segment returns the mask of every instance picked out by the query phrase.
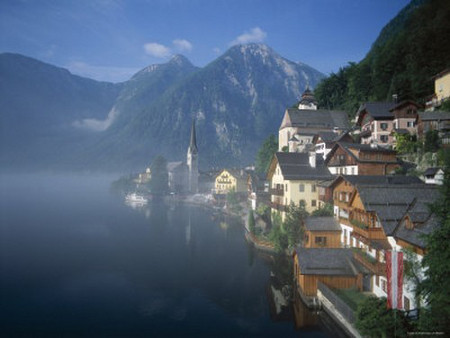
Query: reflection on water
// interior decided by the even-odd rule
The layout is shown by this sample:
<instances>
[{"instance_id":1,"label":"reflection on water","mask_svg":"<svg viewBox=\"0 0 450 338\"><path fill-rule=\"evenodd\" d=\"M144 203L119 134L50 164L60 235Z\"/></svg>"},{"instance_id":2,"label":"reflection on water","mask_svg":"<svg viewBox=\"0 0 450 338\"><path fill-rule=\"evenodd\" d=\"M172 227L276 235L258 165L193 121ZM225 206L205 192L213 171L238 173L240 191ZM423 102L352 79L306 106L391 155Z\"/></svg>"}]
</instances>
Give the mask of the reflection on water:
<instances>
[{"instance_id":1,"label":"reflection on water","mask_svg":"<svg viewBox=\"0 0 450 338\"><path fill-rule=\"evenodd\" d=\"M279 259L260 254L248 246L244 239L242 226L236 219L220 216L207 209L182 205L169 205L156 201L149 202L147 206L125 205L122 196L109 195L108 190L111 178L86 176L82 177L50 176L44 177L30 175L17 177L1 176L0 217L0 326L5 334L41 335L134 336L218 336L296 337L305 335L304 330L297 331L293 321L294 313L290 299L291 266ZM308 327L307 336L327 336L319 326Z\"/></svg>"}]
</instances>

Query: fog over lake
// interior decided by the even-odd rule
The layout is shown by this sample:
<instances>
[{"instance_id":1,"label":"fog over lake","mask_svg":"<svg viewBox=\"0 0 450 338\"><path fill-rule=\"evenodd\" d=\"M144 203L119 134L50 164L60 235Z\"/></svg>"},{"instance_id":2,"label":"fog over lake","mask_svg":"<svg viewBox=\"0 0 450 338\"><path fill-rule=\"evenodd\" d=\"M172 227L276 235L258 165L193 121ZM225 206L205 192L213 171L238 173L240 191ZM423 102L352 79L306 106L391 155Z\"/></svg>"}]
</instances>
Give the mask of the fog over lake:
<instances>
[{"instance_id":1,"label":"fog over lake","mask_svg":"<svg viewBox=\"0 0 450 338\"><path fill-rule=\"evenodd\" d=\"M245 242L243 225L237 220L213 213L210 209L179 204L174 205L151 201L147 207L133 207L125 204L122 195L110 193L110 183L118 177L89 175L1 175L0 180L0 326L2 333L12 336L23 334L34 337L70 335L79 336L180 336L229 337L242 336L295 337L302 336L327 337L319 325L297 330L292 318L277 317L267 294L275 273L273 260L255 251Z\"/></svg>"}]
</instances>

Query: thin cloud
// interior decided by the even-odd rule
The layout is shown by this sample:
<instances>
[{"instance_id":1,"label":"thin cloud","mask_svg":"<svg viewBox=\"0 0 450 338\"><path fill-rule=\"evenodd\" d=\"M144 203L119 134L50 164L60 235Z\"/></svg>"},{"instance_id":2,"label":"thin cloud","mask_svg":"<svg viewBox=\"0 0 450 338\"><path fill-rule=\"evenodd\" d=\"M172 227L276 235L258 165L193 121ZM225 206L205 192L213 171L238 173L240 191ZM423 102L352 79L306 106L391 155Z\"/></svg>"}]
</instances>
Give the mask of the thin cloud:
<instances>
[{"instance_id":1,"label":"thin cloud","mask_svg":"<svg viewBox=\"0 0 450 338\"><path fill-rule=\"evenodd\" d=\"M188 40L182 39L175 39L174 41L173 39L173 44L177 50L178 49L180 51L185 51L189 52L193 49L193 45Z\"/></svg>"},{"instance_id":2,"label":"thin cloud","mask_svg":"<svg viewBox=\"0 0 450 338\"><path fill-rule=\"evenodd\" d=\"M116 83L126 81L130 79L134 74L140 70L139 68L127 67L114 67L98 66L90 65L86 63L78 61L73 61L66 65L70 72L78 75L100 81L104 81Z\"/></svg>"},{"instance_id":3,"label":"thin cloud","mask_svg":"<svg viewBox=\"0 0 450 338\"><path fill-rule=\"evenodd\" d=\"M259 43L264 41L267 35L267 33L262 30L258 27L254 27L249 31L247 31L240 35L234 40L230 43L230 45L243 44L254 42Z\"/></svg>"},{"instance_id":4,"label":"thin cloud","mask_svg":"<svg viewBox=\"0 0 450 338\"><path fill-rule=\"evenodd\" d=\"M153 43L147 43L144 45L144 49L147 54L158 58L166 58L170 56L171 52L170 48L167 47L161 44L155 43L151 42Z\"/></svg>"}]
</instances>

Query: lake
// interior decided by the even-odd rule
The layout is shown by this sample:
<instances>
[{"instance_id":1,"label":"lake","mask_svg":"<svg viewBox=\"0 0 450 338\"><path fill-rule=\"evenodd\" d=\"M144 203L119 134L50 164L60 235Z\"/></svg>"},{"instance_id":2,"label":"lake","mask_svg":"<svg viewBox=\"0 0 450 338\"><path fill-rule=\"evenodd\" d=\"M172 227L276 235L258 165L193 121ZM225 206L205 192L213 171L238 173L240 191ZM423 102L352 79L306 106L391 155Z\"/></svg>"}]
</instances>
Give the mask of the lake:
<instances>
[{"instance_id":1,"label":"lake","mask_svg":"<svg viewBox=\"0 0 450 338\"><path fill-rule=\"evenodd\" d=\"M288 291L290 268L286 263L255 251L245 242L243 226L238 220L215 214L209 209L179 204L175 205L153 202L142 208L134 208L124 204L122 196L110 192L110 183L117 177L90 175L1 175L0 180L0 327L3 336L71 336L220 337L328 337L330 329L319 319L299 304L293 307L284 297Z\"/></svg>"}]
</instances>

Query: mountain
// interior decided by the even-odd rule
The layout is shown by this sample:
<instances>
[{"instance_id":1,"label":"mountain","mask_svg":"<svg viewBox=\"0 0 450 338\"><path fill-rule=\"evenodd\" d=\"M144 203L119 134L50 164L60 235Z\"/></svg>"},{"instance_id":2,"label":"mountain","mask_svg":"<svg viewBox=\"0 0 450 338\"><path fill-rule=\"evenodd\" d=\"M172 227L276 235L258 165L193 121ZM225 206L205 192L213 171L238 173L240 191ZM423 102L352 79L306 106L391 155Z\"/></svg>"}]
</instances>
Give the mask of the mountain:
<instances>
[{"instance_id":1,"label":"mountain","mask_svg":"<svg viewBox=\"0 0 450 338\"><path fill-rule=\"evenodd\" d=\"M413 0L394 18L384 27L365 58L358 63L352 63L333 74L319 85L315 92L319 105L335 109L344 109L353 116L361 103L365 101L382 101L391 100L393 94L397 94L400 99L413 99L421 103L425 103L427 97L434 92L432 77L450 66L450 2L446 0Z\"/></svg>"},{"instance_id":2,"label":"mountain","mask_svg":"<svg viewBox=\"0 0 450 338\"><path fill-rule=\"evenodd\" d=\"M159 151L170 159L184 159L189 137L190 120L195 117L197 124L200 166L204 167L228 165L239 165L251 163L260 144L271 133L276 133L285 109L297 101L307 86L314 87L324 76L319 72L305 65L293 62L283 58L266 45L258 44L233 46L224 54L205 67L190 74L172 86L150 104L127 121L123 118L116 121L106 133L97 151L106 154L112 143L117 154L104 157L125 156L129 162L136 160L136 165L143 165L142 161L147 161Z\"/></svg>"},{"instance_id":3,"label":"mountain","mask_svg":"<svg viewBox=\"0 0 450 338\"><path fill-rule=\"evenodd\" d=\"M1 136L0 161L1 166L19 166L23 164L32 167L38 162L49 161L49 165L59 161L62 155L70 149L81 147L91 136L78 130L74 126L77 120L88 118L100 118L107 115L121 90L123 85L96 81L74 75L65 69L53 66L19 54L3 53L0 57L0 132ZM72 146L61 150L61 144Z\"/></svg>"},{"instance_id":4,"label":"mountain","mask_svg":"<svg viewBox=\"0 0 450 338\"><path fill-rule=\"evenodd\" d=\"M290 61L280 56L269 47L261 44L232 46L227 52L203 68L194 67L185 57L178 55L165 64L149 66L138 72L127 82L115 85L78 77L65 70L20 55L0 54L0 115L2 126L2 140L0 164L11 164L11 157L16 165L36 165L40 162L46 165L74 168L90 168L116 170L135 170L149 164L153 156L161 153L169 160L184 160L189 138L189 130L192 118L196 118L201 167L248 164L252 162L257 149L269 133L276 133L285 109L297 101L307 86L314 87L324 75L308 66ZM21 140L22 146L17 145L17 140ZM3 135L3 129L10 131Z\"/></svg>"}]
</instances>

